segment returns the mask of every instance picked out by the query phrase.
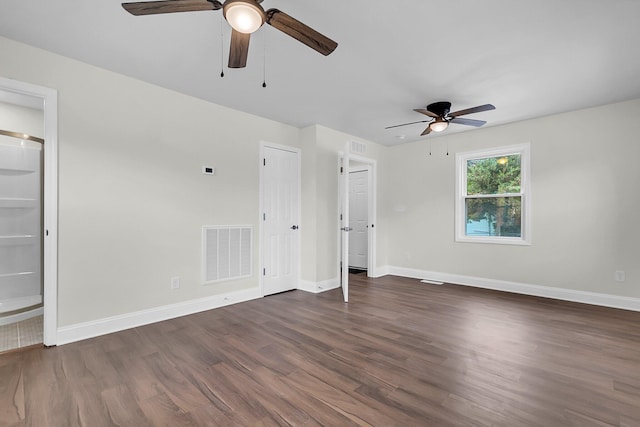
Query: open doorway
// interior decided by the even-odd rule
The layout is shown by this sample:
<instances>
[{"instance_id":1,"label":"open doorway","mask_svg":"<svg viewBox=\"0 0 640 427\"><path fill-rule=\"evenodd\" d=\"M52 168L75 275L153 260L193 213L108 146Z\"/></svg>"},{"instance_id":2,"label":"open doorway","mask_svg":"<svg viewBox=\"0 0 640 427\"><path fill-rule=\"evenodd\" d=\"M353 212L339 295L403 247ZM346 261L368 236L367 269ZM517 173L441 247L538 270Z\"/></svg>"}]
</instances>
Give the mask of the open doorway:
<instances>
[{"instance_id":1,"label":"open doorway","mask_svg":"<svg viewBox=\"0 0 640 427\"><path fill-rule=\"evenodd\" d=\"M0 277L10 284L3 300L8 311L4 314L21 323L23 330L34 328L34 320L40 316L41 335L37 339L46 346L55 345L57 332L57 94L55 90L0 77L0 103L5 106L0 128L8 127L3 134L3 175L6 179L0 188L1 214L5 219L0 232L4 256ZM33 341L32 335L22 343ZM28 135L35 132L40 135Z\"/></svg>"},{"instance_id":2,"label":"open doorway","mask_svg":"<svg viewBox=\"0 0 640 427\"><path fill-rule=\"evenodd\" d=\"M376 161L371 159L352 154L348 151L349 143L346 151L339 153L339 215L340 221L338 243L339 248L338 273L345 303L348 302L349 271L366 272L367 277L376 277ZM357 211L353 216L350 212L352 208ZM351 183L352 171L355 175L353 177L355 182ZM359 199L352 204L351 198ZM366 171L366 174L358 175L361 171ZM351 244L357 245L352 249ZM355 233L355 238L350 236Z\"/></svg>"},{"instance_id":3,"label":"open doorway","mask_svg":"<svg viewBox=\"0 0 640 427\"><path fill-rule=\"evenodd\" d=\"M368 203L369 197L369 165L364 164L357 162L350 162L349 173L349 225L351 229L348 235L349 240L348 266L350 274L366 274L368 270L369 246L369 207Z\"/></svg>"},{"instance_id":4,"label":"open doorway","mask_svg":"<svg viewBox=\"0 0 640 427\"><path fill-rule=\"evenodd\" d=\"M42 124L42 111L36 108L22 107L0 101L0 352L7 351L43 343L42 225L42 147L43 139L37 136L41 134ZM29 128L30 121L34 123L34 127ZM10 131L5 129L16 129L19 131Z\"/></svg>"}]
</instances>

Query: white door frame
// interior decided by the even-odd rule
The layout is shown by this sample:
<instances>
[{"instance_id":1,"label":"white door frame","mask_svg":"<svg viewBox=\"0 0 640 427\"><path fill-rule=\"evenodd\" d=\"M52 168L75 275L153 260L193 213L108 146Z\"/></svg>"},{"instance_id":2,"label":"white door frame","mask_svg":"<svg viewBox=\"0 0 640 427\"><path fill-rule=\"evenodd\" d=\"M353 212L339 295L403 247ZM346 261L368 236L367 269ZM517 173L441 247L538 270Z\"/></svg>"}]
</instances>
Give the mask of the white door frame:
<instances>
[{"instance_id":1,"label":"white door frame","mask_svg":"<svg viewBox=\"0 0 640 427\"><path fill-rule=\"evenodd\" d=\"M376 213L377 209L377 160L364 157L349 153L349 160L367 165L369 169L369 178L368 219L369 223L368 234L368 264L367 277L378 277L376 260L377 256L376 246L377 230L377 217ZM339 221L337 244L337 277L340 277L340 263L342 259L342 251L340 238L342 231L340 230L341 224ZM338 188L338 218L340 217L341 211L341 195L340 188ZM338 154L338 173L343 153L341 150Z\"/></svg>"},{"instance_id":2,"label":"white door frame","mask_svg":"<svg viewBox=\"0 0 640 427\"><path fill-rule=\"evenodd\" d=\"M57 345L57 250L58 232L57 228L58 200L57 196L58 192L58 157L57 124L58 120L57 105L57 90L0 77L0 90L41 99L44 105L44 169L43 173L44 187L43 221L44 225L43 248L44 255L43 266L43 292L44 316L43 343L47 346Z\"/></svg>"},{"instance_id":3,"label":"white door frame","mask_svg":"<svg viewBox=\"0 0 640 427\"><path fill-rule=\"evenodd\" d=\"M260 294L264 297L264 288L263 284L264 280L263 267L265 250L266 252L264 233L264 221L263 217L264 209L264 168L263 160L265 157L265 148L270 148L289 151L297 154L298 172L298 207L297 211L299 217L296 223L299 224L300 230L303 225L301 221L301 181L302 177L301 172L301 149L295 147L263 141L260 141L259 170L259 210L258 215L260 243L259 246L259 280ZM301 276L301 255L300 251L301 245L301 234L297 232L297 251L298 249L296 281L299 285Z\"/></svg>"}]
</instances>

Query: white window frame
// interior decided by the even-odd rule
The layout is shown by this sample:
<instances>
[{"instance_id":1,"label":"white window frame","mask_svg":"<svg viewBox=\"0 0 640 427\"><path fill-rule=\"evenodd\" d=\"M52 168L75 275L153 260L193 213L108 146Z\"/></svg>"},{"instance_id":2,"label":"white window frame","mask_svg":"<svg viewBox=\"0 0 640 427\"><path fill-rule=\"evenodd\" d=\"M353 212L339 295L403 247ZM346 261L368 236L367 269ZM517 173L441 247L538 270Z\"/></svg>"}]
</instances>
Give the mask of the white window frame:
<instances>
[{"instance_id":1,"label":"white window frame","mask_svg":"<svg viewBox=\"0 0 640 427\"><path fill-rule=\"evenodd\" d=\"M456 154L456 192L455 215L455 241L460 242L486 243L493 244L531 245L531 197L530 154L530 143L520 144L465 152ZM521 197L521 237L492 236L466 236L466 227L465 200L467 196L467 162L470 160L505 156L519 154L521 161L521 184L520 193L494 194L490 197L504 197L517 196Z\"/></svg>"}]
</instances>

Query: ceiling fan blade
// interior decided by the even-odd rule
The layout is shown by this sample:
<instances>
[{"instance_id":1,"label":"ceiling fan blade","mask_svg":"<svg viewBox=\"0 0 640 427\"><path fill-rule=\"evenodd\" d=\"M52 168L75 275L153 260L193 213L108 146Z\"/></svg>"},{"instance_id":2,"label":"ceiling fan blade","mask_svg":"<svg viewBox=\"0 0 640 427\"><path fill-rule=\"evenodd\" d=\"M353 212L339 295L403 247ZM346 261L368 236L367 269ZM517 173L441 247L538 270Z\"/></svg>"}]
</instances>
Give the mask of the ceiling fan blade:
<instances>
[{"instance_id":1,"label":"ceiling fan blade","mask_svg":"<svg viewBox=\"0 0 640 427\"><path fill-rule=\"evenodd\" d=\"M414 111L426 115L430 117L436 118L440 117L438 115L426 109L414 109Z\"/></svg>"},{"instance_id":2,"label":"ceiling fan blade","mask_svg":"<svg viewBox=\"0 0 640 427\"><path fill-rule=\"evenodd\" d=\"M496 107L491 104L487 104L479 106L457 111L449 114L448 116L451 117L457 117L463 115L474 113L491 110L496 109L494 108Z\"/></svg>"},{"instance_id":3,"label":"ceiling fan blade","mask_svg":"<svg viewBox=\"0 0 640 427\"><path fill-rule=\"evenodd\" d=\"M428 120L422 120L420 121L419 121L407 123L396 125L386 127L383 129L390 129L399 127L404 126L420 123L425 123L430 121Z\"/></svg>"},{"instance_id":4,"label":"ceiling fan blade","mask_svg":"<svg viewBox=\"0 0 640 427\"><path fill-rule=\"evenodd\" d=\"M431 131L431 126L428 126L421 134L420 136L424 136L430 133Z\"/></svg>"},{"instance_id":5,"label":"ceiling fan blade","mask_svg":"<svg viewBox=\"0 0 640 427\"><path fill-rule=\"evenodd\" d=\"M122 3L122 7L131 14L135 16L167 13L212 10L221 9L222 5L219 1L195 0L164 0L162 1L138 2L126 3Z\"/></svg>"},{"instance_id":6,"label":"ceiling fan blade","mask_svg":"<svg viewBox=\"0 0 640 427\"><path fill-rule=\"evenodd\" d=\"M464 118L453 118L449 120L452 123L467 125L477 127L483 126L487 122L485 121L472 119Z\"/></svg>"},{"instance_id":7,"label":"ceiling fan blade","mask_svg":"<svg viewBox=\"0 0 640 427\"><path fill-rule=\"evenodd\" d=\"M270 25L326 56L332 53L336 48L338 44L334 41L283 12L277 9L270 9L266 11L266 22Z\"/></svg>"},{"instance_id":8,"label":"ceiling fan blade","mask_svg":"<svg viewBox=\"0 0 640 427\"><path fill-rule=\"evenodd\" d=\"M244 34L232 29L228 68L244 68L246 65L248 55L250 38L250 34Z\"/></svg>"}]
</instances>

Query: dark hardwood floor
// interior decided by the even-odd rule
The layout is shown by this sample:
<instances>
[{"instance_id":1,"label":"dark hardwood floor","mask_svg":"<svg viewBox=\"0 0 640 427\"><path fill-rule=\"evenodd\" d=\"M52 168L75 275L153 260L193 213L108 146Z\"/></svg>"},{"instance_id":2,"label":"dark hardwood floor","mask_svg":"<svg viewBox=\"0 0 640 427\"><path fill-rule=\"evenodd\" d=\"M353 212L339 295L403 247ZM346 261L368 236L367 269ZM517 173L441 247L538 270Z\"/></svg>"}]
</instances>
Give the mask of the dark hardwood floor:
<instances>
[{"instance_id":1,"label":"dark hardwood floor","mask_svg":"<svg viewBox=\"0 0 640 427\"><path fill-rule=\"evenodd\" d=\"M0 355L0 426L277 426L343 426L356 425L391 426L640 426L640 313L624 311L450 285L436 286L391 276L373 280L359 275L352 275L350 304L342 304L340 289L317 295L295 291L49 349L33 349Z\"/></svg>"}]
</instances>

